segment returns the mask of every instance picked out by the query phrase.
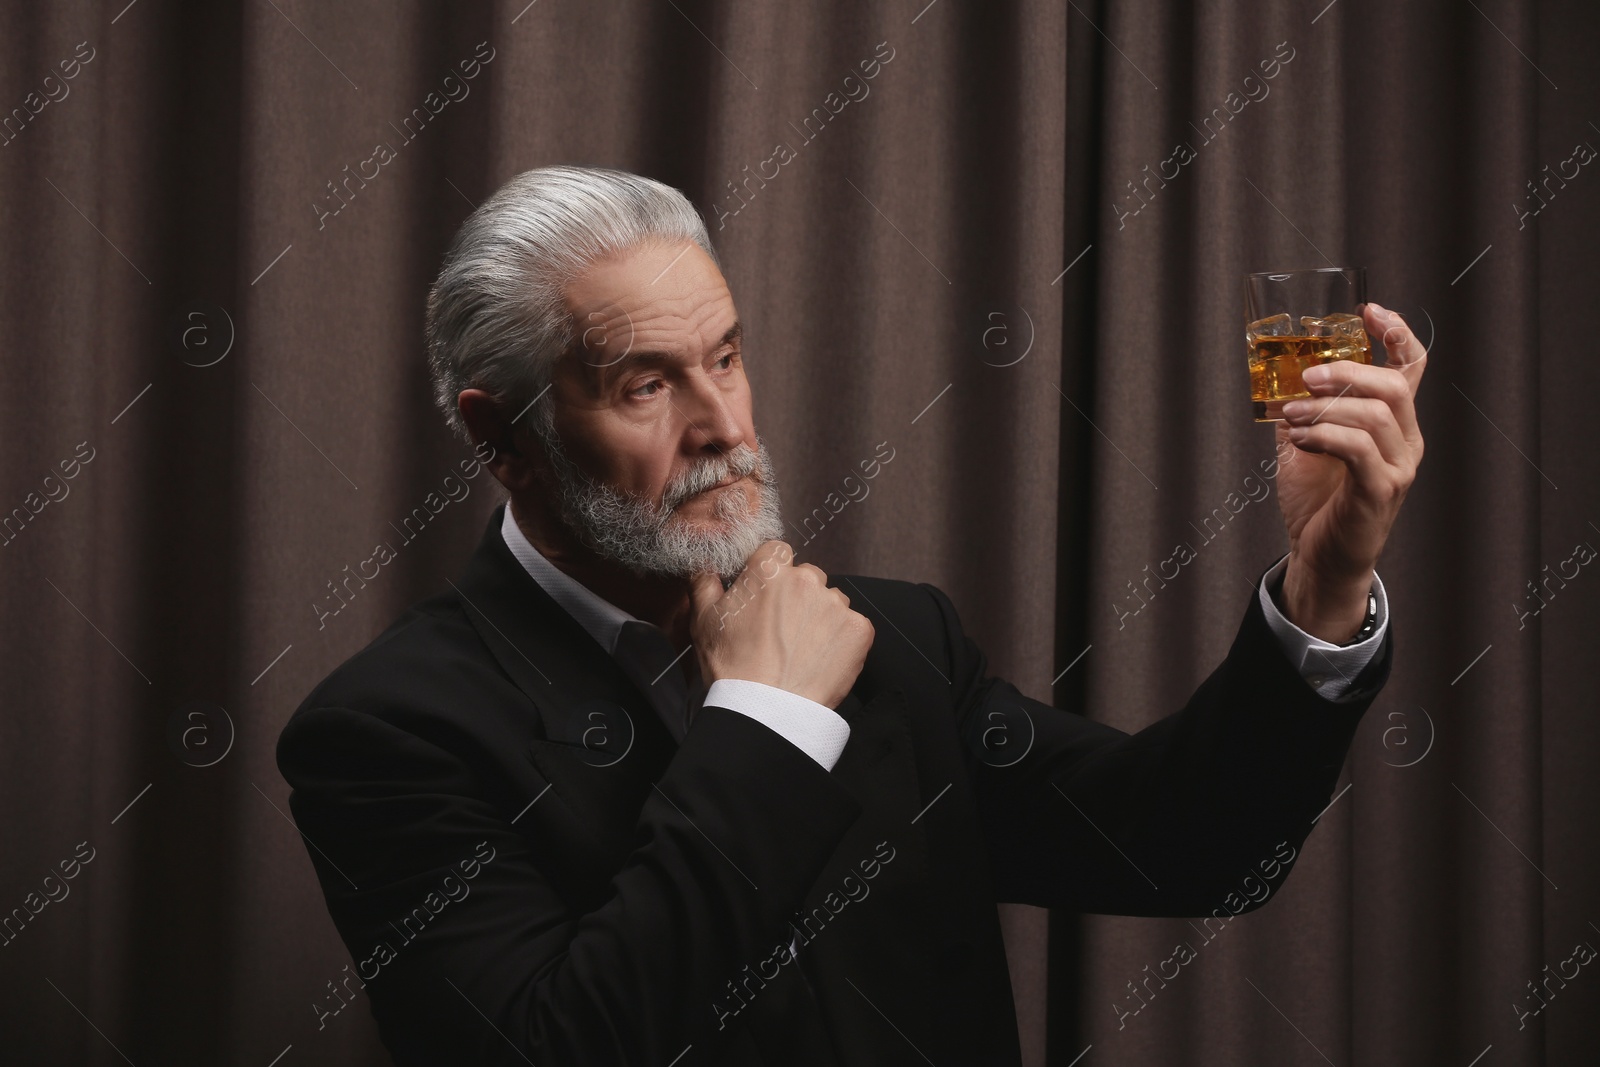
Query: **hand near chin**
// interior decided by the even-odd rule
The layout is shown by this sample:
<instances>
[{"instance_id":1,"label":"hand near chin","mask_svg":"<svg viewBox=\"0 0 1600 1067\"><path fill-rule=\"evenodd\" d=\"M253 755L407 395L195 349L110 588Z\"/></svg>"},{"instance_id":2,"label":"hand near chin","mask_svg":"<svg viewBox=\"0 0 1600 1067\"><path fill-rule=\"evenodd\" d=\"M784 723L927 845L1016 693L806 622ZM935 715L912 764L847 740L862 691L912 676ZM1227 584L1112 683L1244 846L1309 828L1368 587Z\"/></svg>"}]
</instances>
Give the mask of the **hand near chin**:
<instances>
[{"instance_id":1,"label":"hand near chin","mask_svg":"<svg viewBox=\"0 0 1600 1067\"><path fill-rule=\"evenodd\" d=\"M707 571L691 580L691 639L697 651L702 680L708 685L718 679L740 679L774 686L835 709L853 685L862 668L875 635L871 622L849 608L849 599L840 590L826 586L827 575L812 564L793 564L793 549L781 540L764 541L749 558L743 571L725 591L719 577Z\"/></svg>"}]
</instances>

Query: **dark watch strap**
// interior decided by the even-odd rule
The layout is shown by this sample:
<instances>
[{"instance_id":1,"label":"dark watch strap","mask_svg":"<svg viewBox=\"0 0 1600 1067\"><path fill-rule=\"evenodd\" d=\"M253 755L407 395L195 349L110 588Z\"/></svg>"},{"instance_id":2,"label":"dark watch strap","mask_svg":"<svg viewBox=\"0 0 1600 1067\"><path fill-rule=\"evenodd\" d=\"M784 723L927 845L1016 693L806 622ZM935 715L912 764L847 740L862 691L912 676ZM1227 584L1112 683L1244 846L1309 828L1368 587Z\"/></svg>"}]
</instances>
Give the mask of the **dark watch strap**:
<instances>
[{"instance_id":1,"label":"dark watch strap","mask_svg":"<svg viewBox=\"0 0 1600 1067\"><path fill-rule=\"evenodd\" d=\"M1369 639L1376 632L1378 608L1375 591L1369 589L1367 604L1367 611L1361 627L1350 639L1342 643L1339 647L1348 647Z\"/></svg>"}]
</instances>

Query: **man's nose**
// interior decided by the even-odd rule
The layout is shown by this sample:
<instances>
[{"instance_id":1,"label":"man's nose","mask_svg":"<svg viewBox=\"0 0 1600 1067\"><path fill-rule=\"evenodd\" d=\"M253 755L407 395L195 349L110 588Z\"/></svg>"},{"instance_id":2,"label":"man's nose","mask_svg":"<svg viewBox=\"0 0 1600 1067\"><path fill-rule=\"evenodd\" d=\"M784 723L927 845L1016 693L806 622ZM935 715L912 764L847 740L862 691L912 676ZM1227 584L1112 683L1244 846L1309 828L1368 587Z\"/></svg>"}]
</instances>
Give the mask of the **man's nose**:
<instances>
[{"instance_id":1,"label":"man's nose","mask_svg":"<svg viewBox=\"0 0 1600 1067\"><path fill-rule=\"evenodd\" d=\"M698 379L680 394L679 406L688 424L688 432L702 451L707 444L713 447L720 453L730 451L744 443L743 428L733 401L718 385L708 379Z\"/></svg>"}]
</instances>

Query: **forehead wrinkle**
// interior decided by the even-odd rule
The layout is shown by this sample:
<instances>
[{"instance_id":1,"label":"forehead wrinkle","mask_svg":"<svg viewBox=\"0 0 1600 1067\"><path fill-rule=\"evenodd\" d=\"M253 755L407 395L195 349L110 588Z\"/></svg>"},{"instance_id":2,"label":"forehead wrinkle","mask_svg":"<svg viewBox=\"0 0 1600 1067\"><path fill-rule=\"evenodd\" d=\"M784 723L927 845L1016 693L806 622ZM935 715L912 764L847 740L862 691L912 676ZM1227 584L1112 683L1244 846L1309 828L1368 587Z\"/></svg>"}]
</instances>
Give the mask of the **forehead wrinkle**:
<instances>
[{"instance_id":1,"label":"forehead wrinkle","mask_svg":"<svg viewBox=\"0 0 1600 1067\"><path fill-rule=\"evenodd\" d=\"M649 301L629 312L623 312L637 322L642 319L650 322L655 328L698 336L703 333L707 321L718 316L730 299L716 294L717 286L707 285L702 290L677 296ZM709 290L713 295L706 299L705 292Z\"/></svg>"},{"instance_id":2,"label":"forehead wrinkle","mask_svg":"<svg viewBox=\"0 0 1600 1067\"><path fill-rule=\"evenodd\" d=\"M675 309L660 309L647 314L647 309L637 309L633 312L623 310L618 328L613 328L619 316L611 316L605 322L607 342L613 334L622 335L621 325L625 323L629 349L667 352L680 356L686 340L691 344L707 345L714 349L724 343L726 336L707 341L705 328L723 315L732 299L717 299L688 308L686 314Z\"/></svg>"},{"instance_id":3,"label":"forehead wrinkle","mask_svg":"<svg viewBox=\"0 0 1600 1067\"><path fill-rule=\"evenodd\" d=\"M600 365L585 359L595 373L591 380L603 389L622 372L639 363L633 356L654 357L657 362L676 361L700 349L714 351L732 342L727 333L716 339L706 337L707 326L732 309L732 297L719 273L698 269L673 268L649 285L637 284L638 279L611 277L612 284L591 288L591 307L578 315L580 331L602 328L600 346L582 345L587 352L601 354ZM618 346L629 354L618 359ZM732 328L735 333L739 324L736 318Z\"/></svg>"}]
</instances>

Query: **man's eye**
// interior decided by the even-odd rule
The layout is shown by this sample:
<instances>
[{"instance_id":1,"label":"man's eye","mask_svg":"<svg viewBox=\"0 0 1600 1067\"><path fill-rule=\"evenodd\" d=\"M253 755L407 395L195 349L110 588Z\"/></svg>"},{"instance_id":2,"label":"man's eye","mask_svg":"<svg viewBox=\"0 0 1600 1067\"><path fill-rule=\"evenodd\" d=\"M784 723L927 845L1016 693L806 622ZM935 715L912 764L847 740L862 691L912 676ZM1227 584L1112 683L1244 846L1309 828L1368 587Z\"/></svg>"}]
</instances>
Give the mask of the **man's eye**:
<instances>
[{"instance_id":1,"label":"man's eye","mask_svg":"<svg viewBox=\"0 0 1600 1067\"><path fill-rule=\"evenodd\" d=\"M718 365L724 368L730 367L734 358L732 353L726 354L717 361L717 365Z\"/></svg>"},{"instance_id":2,"label":"man's eye","mask_svg":"<svg viewBox=\"0 0 1600 1067\"><path fill-rule=\"evenodd\" d=\"M660 379L649 381L637 387L630 391L630 395L634 396L643 397L653 395L658 389L661 384Z\"/></svg>"}]
</instances>

